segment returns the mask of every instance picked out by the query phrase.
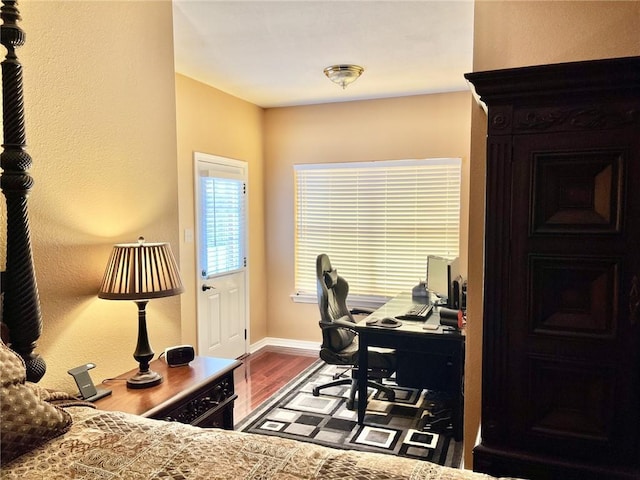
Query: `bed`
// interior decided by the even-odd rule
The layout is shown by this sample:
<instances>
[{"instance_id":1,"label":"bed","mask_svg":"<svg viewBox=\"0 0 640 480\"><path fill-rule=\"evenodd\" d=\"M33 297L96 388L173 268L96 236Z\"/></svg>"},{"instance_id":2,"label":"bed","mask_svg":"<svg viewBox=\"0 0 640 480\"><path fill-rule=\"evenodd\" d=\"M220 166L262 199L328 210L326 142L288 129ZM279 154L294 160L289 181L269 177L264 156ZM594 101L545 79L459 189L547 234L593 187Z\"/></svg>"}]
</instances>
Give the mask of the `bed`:
<instances>
[{"instance_id":1,"label":"bed","mask_svg":"<svg viewBox=\"0 0 640 480\"><path fill-rule=\"evenodd\" d=\"M204 429L184 424L154 420L118 412L100 411L64 393L46 390L31 382L25 382L26 373L23 360L2 343L0 349L2 392L2 463L1 478L8 479L165 479L402 479L478 480L491 478L484 475L443 467L432 463L389 455L337 450L291 440L217 429Z\"/></svg>"},{"instance_id":2,"label":"bed","mask_svg":"<svg viewBox=\"0 0 640 480\"><path fill-rule=\"evenodd\" d=\"M124 413L103 411L64 392L53 391L39 387L38 382L46 372L46 362L34 351L43 327L30 244L27 199L32 182L28 170L32 162L25 148L26 143L21 68L14 50L25 42L24 34L18 25L19 13L15 1L3 0L1 42L8 51L2 66L4 150L2 154L2 188L7 204L6 269L2 276L2 338L0 342L0 400L1 478L6 479L185 479L402 479L479 480L493 478L466 470L457 470L422 461L380 454L338 450L291 440L217 429L205 429L183 424L148 419Z\"/></svg>"}]
</instances>

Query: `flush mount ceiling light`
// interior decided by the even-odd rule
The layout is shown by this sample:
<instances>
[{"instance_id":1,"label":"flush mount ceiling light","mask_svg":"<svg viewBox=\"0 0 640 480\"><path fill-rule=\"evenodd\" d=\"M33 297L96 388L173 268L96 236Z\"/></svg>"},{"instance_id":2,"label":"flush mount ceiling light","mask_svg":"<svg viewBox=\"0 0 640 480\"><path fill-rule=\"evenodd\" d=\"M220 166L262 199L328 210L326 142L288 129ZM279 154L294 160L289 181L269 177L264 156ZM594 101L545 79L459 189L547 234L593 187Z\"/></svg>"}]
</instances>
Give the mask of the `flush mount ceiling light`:
<instances>
[{"instance_id":1,"label":"flush mount ceiling light","mask_svg":"<svg viewBox=\"0 0 640 480\"><path fill-rule=\"evenodd\" d=\"M336 84L341 85L344 90L348 85L356 80L363 73L364 69L360 66L347 64L336 65L325 68L324 72L327 77Z\"/></svg>"}]
</instances>

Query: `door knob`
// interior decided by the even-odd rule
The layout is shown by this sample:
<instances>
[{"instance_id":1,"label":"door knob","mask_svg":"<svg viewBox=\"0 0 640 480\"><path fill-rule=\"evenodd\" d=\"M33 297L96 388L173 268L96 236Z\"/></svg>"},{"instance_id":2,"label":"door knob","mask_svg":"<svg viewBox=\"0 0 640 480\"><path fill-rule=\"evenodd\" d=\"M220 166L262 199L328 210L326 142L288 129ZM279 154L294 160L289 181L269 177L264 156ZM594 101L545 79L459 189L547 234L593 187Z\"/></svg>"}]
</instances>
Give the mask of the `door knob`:
<instances>
[{"instance_id":1,"label":"door knob","mask_svg":"<svg viewBox=\"0 0 640 480\"><path fill-rule=\"evenodd\" d=\"M203 292L208 290L215 289L215 287L205 284L203 284L202 287L201 286Z\"/></svg>"}]
</instances>

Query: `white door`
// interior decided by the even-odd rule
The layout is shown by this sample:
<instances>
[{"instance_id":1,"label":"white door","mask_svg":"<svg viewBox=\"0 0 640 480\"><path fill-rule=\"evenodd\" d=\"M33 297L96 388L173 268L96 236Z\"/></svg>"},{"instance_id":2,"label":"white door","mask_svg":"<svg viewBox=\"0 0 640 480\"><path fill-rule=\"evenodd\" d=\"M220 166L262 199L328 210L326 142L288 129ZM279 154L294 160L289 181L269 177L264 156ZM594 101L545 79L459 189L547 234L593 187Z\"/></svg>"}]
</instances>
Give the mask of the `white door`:
<instances>
[{"instance_id":1,"label":"white door","mask_svg":"<svg viewBox=\"0 0 640 480\"><path fill-rule=\"evenodd\" d=\"M198 348L199 355L223 358L237 358L247 353L248 290L246 284L246 246L247 242L246 213L246 186L247 164L243 162L201 153L195 153L196 175L196 240L198 268L197 272Z\"/></svg>"}]
</instances>

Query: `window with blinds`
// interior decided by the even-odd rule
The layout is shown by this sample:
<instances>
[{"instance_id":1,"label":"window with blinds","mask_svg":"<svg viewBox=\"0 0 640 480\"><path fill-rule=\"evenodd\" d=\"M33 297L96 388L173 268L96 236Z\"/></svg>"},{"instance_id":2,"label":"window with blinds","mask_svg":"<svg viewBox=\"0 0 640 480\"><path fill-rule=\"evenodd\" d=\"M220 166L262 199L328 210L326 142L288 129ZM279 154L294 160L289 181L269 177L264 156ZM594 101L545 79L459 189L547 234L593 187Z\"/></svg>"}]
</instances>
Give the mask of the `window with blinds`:
<instances>
[{"instance_id":1,"label":"window with blinds","mask_svg":"<svg viewBox=\"0 0 640 480\"><path fill-rule=\"evenodd\" d=\"M295 165L296 205L295 284L297 295L316 295L315 261L318 254L328 253L334 267L349 282L349 297L387 298L409 289L425 278L427 255L436 255L451 259L458 257L459 247L460 198L461 159L427 159L333 164Z\"/></svg>"},{"instance_id":2,"label":"window with blinds","mask_svg":"<svg viewBox=\"0 0 640 480\"><path fill-rule=\"evenodd\" d=\"M200 195L202 222L201 228L200 255L201 275L205 278L220 274L234 271L244 267L244 182L239 180L204 176L200 176Z\"/></svg>"}]
</instances>

